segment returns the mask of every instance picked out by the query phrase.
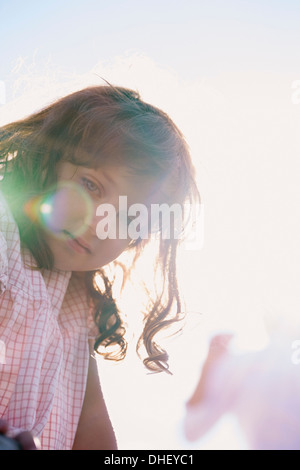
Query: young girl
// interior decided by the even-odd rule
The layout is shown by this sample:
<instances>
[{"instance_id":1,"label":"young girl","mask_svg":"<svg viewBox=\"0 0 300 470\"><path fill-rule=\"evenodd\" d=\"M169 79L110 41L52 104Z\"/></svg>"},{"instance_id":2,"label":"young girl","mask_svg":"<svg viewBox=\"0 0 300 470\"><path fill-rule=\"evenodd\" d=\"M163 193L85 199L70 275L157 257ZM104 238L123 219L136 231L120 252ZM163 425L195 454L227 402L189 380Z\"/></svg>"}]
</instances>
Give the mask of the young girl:
<instances>
[{"instance_id":1,"label":"young girl","mask_svg":"<svg viewBox=\"0 0 300 470\"><path fill-rule=\"evenodd\" d=\"M98 229L103 216L98 215L103 203L115 208L118 221L125 219L118 209L120 197L126 195L128 208L137 203L149 208L156 203L179 204L183 208L198 197L193 168L187 146L181 133L166 114L141 100L137 93L120 87L99 86L85 89L65 97L39 112L23 120L7 125L0 129L1 180L0 221L0 339L5 348L5 359L0 365L0 418L6 421L10 437L26 431L39 438L42 449L115 449L116 442L102 395L93 351L103 354L106 359L120 360L126 355L125 331L105 268L127 249L135 261L150 237L102 237ZM156 289L157 297L150 300L139 345L144 346L147 356L144 360L145 366L152 371L168 370L167 355L155 341L156 333L178 319L181 307L176 278L176 251L179 239L175 236L164 237L161 230L158 242L158 264L153 270L161 269L162 279Z\"/></svg>"}]
</instances>

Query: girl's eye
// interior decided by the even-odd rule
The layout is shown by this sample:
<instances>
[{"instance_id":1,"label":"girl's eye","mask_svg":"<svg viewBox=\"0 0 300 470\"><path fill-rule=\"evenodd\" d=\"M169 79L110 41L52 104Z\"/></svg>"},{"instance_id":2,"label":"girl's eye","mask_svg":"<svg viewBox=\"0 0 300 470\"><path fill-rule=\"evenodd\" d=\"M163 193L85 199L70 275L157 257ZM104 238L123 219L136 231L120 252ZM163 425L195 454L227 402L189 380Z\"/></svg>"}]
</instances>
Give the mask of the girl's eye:
<instances>
[{"instance_id":1,"label":"girl's eye","mask_svg":"<svg viewBox=\"0 0 300 470\"><path fill-rule=\"evenodd\" d=\"M90 192L94 193L98 192L98 195L101 195L101 192L99 188L94 182L87 178L83 177L81 180L85 188Z\"/></svg>"}]
</instances>

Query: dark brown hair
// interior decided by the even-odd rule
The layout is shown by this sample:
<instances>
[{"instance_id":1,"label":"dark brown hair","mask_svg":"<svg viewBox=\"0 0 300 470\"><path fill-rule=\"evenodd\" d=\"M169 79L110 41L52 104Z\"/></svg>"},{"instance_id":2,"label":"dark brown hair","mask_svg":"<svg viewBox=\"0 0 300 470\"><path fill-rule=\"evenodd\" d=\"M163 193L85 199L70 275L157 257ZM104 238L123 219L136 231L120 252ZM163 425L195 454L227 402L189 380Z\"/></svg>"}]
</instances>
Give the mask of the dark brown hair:
<instances>
[{"instance_id":1,"label":"dark brown hair","mask_svg":"<svg viewBox=\"0 0 300 470\"><path fill-rule=\"evenodd\" d=\"M34 255L38 268L52 269L53 265L53 256L43 237L43 232L37 224L32 224L21 209L26 200L47 190L57 180L56 169L58 161L69 161L77 165L97 168L111 162L129 167L133 173L154 178L157 183L157 187L167 203L179 203L186 207L185 203L198 201L199 196L195 181L194 170L187 145L183 136L167 114L141 100L138 93L121 87L99 86L84 89L60 99L44 109L22 120L6 125L0 129L1 189L5 195L19 228L21 241ZM158 242L158 264L153 271L160 267L164 282L157 289L156 299L149 299L144 328L137 346L144 345L147 356L143 361L151 371L168 370L167 355L155 342L155 335L162 329L177 320L182 309L176 277L176 258L178 238L165 239L161 236ZM88 272L85 276L87 289L95 310L95 321L100 332L95 344L95 349L109 359L120 360L126 355L125 331L117 305L112 295L112 285L104 269L94 272ZM137 258L140 254L145 240L136 240L130 248ZM104 282L104 290L95 281L95 274L100 274ZM109 352L112 345L118 346L116 352Z\"/></svg>"}]
</instances>

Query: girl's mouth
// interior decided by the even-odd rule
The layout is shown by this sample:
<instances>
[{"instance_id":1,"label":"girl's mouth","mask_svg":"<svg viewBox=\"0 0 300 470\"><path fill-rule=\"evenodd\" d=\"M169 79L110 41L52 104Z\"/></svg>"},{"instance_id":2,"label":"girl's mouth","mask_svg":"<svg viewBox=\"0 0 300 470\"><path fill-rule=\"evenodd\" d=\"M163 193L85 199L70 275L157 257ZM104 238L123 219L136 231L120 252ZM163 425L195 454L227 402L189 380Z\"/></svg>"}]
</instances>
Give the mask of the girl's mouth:
<instances>
[{"instance_id":1,"label":"girl's mouth","mask_svg":"<svg viewBox=\"0 0 300 470\"><path fill-rule=\"evenodd\" d=\"M89 245L81 238L76 238L69 232L65 230L64 229L64 233L68 236L68 238L66 242L68 246L69 246L75 251L79 253L87 253L91 254L91 250L90 245Z\"/></svg>"}]
</instances>

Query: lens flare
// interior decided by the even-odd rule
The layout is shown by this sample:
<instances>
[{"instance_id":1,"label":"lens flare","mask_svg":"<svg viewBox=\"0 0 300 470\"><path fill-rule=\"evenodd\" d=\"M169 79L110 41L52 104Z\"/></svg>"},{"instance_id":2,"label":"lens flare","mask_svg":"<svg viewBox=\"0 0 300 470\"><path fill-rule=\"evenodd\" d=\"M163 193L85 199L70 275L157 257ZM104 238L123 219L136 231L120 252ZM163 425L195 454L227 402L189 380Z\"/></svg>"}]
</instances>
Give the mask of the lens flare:
<instances>
[{"instance_id":1,"label":"lens flare","mask_svg":"<svg viewBox=\"0 0 300 470\"><path fill-rule=\"evenodd\" d=\"M68 181L64 181L58 183L55 187L43 194L35 197L26 202L24 206L24 211L28 218L34 223L38 224L55 236L61 238L71 237L76 238L85 232L91 222L93 215L93 203L88 193L79 185L73 182Z\"/></svg>"}]
</instances>

